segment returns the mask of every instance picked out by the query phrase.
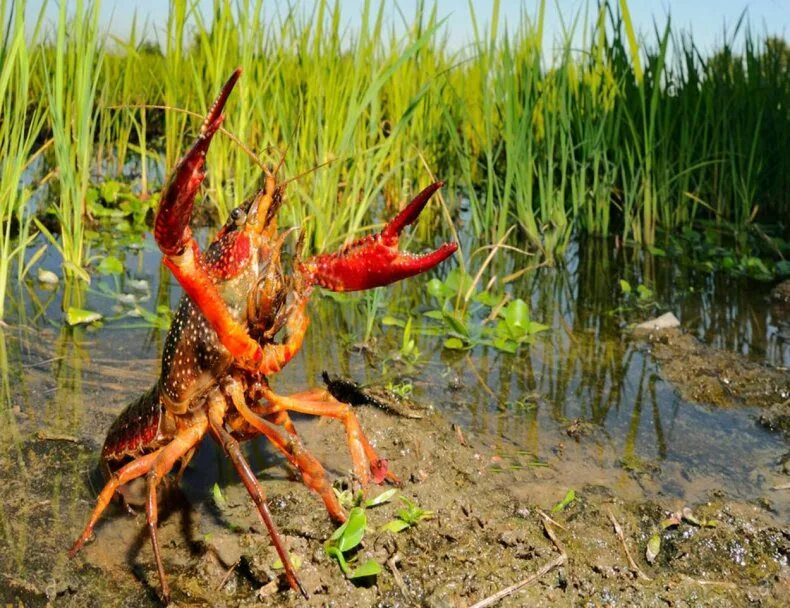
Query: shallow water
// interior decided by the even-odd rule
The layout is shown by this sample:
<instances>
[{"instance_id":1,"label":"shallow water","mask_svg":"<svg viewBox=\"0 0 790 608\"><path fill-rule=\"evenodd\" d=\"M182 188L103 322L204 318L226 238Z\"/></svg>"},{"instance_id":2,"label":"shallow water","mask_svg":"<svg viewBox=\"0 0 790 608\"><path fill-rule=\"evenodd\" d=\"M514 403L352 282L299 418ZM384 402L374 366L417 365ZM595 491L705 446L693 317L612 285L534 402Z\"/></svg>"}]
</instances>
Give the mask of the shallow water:
<instances>
[{"instance_id":1,"label":"shallow water","mask_svg":"<svg viewBox=\"0 0 790 608\"><path fill-rule=\"evenodd\" d=\"M512 471L532 471L531 482L516 489L525 499L542 500L588 484L606 486L625 499L654 499L672 508L720 497L749 502L769 497L773 515L782 523L790 517L788 492L770 492L771 487L785 482L777 465L788 449L784 438L755 424L756 408L746 407L725 409L687 402L662 378L646 344L628 337L627 325L671 309L685 329L709 345L741 353L754 361L786 368L790 363L790 346L768 302L769 286L742 279L698 273L670 260L602 241L573 245L563 266L532 271L519 280L512 294L529 302L531 318L551 327L513 356L484 346L463 352L443 350L439 337L416 336L420 357L413 365L398 358L401 331L375 323L373 335L378 339L373 350L357 347L365 328L365 298L338 301L328 297L314 297L311 326L303 351L273 382L283 394L319 384L321 370L348 375L361 382L411 381L416 401L431 404L451 422L460 423L463 433L490 447L503 485L513 484ZM118 302L117 293L134 294L136 304L154 312L157 302L174 305L180 293L160 267L160 256L147 236L139 245L110 244L110 252L125 260L124 276L99 278L74 298L82 308L101 311L109 320L100 328L68 328L60 323L63 286L51 291L30 280L11 296L11 327L1 332L2 382L0 465L0 552L8 560L0 571L20 578L45 568L36 557L45 545L57 554L84 524L90 505L81 498L86 492L106 429L122 406L156 381L163 333L126 314L134 305ZM194 501L206 500L214 483L234 483L231 467L207 441L184 478L185 492ZM420 311L431 307L422 277L388 289L380 315ZM620 278L653 288L657 305L627 307L619 286ZM246 448L257 471L268 467L278 458L260 441ZM25 471L52 468L47 483L31 486ZM321 422L298 420L308 435L322 432ZM518 259L502 259L501 273L517 270ZM56 270L58 261L50 251L41 264ZM328 463L332 474L344 474L342 460ZM64 554L56 568L68 568ZM147 281L147 290L132 281Z\"/></svg>"}]
</instances>

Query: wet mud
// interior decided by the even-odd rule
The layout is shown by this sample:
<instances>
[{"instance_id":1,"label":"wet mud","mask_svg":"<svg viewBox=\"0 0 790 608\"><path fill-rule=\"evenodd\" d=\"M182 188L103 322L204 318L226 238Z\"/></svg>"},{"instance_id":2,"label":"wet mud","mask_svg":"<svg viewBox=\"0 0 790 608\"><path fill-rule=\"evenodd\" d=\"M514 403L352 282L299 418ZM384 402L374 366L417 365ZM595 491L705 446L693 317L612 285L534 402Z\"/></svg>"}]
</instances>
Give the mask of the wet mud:
<instances>
[{"instance_id":1,"label":"wet mud","mask_svg":"<svg viewBox=\"0 0 790 608\"><path fill-rule=\"evenodd\" d=\"M629 476L617 485L598 481L592 467L566 480L561 462L571 450L565 447L549 466L509 466L497 448L472 432L459 431L446 417L435 412L417 420L398 417L364 405L356 410L372 441L402 480L401 494L435 515L397 534L379 531L404 505L397 499L367 510L369 528L355 559L375 559L384 567L376 579L354 584L343 576L336 562L326 556L322 545L335 529L318 497L305 488L281 459L262 442L247 447L268 494L271 511L290 549L302 561L298 573L310 597L307 601L288 589L275 565L276 556L246 493L216 450L204 446L186 473L181 489L171 488L162 496L160 539L176 606L394 606L467 607L534 576L532 584L499 600L499 606L614 605L668 606L781 606L790 587L790 530L769 504L736 502L713 490L706 502L688 505L680 501L637 499L645 474ZM159 584L149 547L144 512L131 515L114 504L98 527L95 540L73 561L64 552L92 507L96 490L95 459L99 446L85 438L49 435L31 436L17 445L26 468L4 478L0 491L4 532L26 544L16 549L21 562L15 563L14 548L5 547L0 600L16 606L156 606ZM306 445L322 460L340 488L352 486L343 430L336 422L298 420ZM696 525L685 520L662 530L662 522L684 507L690 508ZM653 563L646 561L647 542L658 533L662 545ZM573 484L576 498L561 510L551 511ZM3 453L2 471L14 469L14 451ZM76 472L85 484L74 487L58 481ZM581 446L590 435L569 429ZM109 422L110 416L96 414L97 427ZM371 486L367 494L374 497L386 488Z\"/></svg>"}]
</instances>

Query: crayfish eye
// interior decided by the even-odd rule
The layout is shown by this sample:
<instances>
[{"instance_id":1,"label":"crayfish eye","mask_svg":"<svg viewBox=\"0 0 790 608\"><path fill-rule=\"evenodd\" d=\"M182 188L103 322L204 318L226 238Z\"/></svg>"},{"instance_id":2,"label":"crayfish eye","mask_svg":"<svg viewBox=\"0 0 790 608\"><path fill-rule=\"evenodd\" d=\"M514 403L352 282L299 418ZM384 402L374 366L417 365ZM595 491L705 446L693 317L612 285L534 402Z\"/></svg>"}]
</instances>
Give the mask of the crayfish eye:
<instances>
[{"instance_id":1,"label":"crayfish eye","mask_svg":"<svg viewBox=\"0 0 790 608\"><path fill-rule=\"evenodd\" d=\"M242 208L238 207L233 209L230 215L232 222L237 226L242 226L246 221L246 213Z\"/></svg>"}]
</instances>

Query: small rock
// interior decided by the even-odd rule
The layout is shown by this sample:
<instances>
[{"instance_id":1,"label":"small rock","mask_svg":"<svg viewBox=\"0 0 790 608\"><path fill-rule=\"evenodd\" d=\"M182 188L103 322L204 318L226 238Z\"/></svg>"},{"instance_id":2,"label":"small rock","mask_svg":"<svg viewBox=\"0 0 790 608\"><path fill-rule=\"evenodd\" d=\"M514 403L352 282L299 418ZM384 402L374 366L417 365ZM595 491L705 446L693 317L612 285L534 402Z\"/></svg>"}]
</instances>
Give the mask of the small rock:
<instances>
[{"instance_id":1,"label":"small rock","mask_svg":"<svg viewBox=\"0 0 790 608\"><path fill-rule=\"evenodd\" d=\"M648 333L654 331L678 327L680 326L680 322L674 314L670 312L668 312L658 317L646 321L634 327L634 331L640 333Z\"/></svg>"}]
</instances>

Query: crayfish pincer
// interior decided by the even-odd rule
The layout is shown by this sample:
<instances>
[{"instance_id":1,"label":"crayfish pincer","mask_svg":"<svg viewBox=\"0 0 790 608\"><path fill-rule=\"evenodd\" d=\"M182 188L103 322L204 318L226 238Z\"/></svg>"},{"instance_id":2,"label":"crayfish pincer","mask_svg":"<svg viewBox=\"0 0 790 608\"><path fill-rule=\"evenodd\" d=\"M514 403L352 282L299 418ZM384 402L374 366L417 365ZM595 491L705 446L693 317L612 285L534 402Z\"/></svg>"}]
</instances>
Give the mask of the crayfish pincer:
<instances>
[{"instance_id":1,"label":"crayfish pincer","mask_svg":"<svg viewBox=\"0 0 790 608\"><path fill-rule=\"evenodd\" d=\"M300 350L309 322L306 306L315 286L335 291L362 290L384 285L427 271L456 252L456 244L448 243L422 257L398 251L400 232L416 219L441 182L428 186L377 234L364 237L335 252L296 261L286 270L280 256L287 232L278 234L276 216L284 195L271 173L266 175L263 188L232 213L206 251L201 252L188 227L195 198L205 175L206 152L223 119L223 108L242 71L238 68L230 77L205 118L196 141L174 169L162 194L154 225L154 236L167 265L184 291L165 341L159 379L149 391L125 408L111 426L100 456L111 474L84 529L69 551L73 557L90 537L97 522L115 494L130 481L145 475L147 484L146 517L164 602L169 602L170 591L164 571L157 534L157 486L178 462L184 468L207 433L227 454L248 491L280 557L290 587L304 593L269 512L263 489L239 449L240 442L263 434L301 475L304 483L321 497L332 519L342 523L346 517L333 492L320 463L302 446L289 412L336 418L345 426L354 473L362 485L398 480L368 441L351 407L332 396L326 389L316 388L286 396L273 392L267 378L280 370Z\"/></svg>"}]
</instances>

